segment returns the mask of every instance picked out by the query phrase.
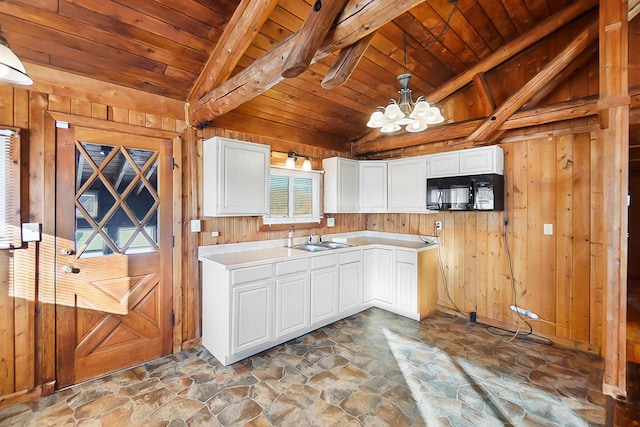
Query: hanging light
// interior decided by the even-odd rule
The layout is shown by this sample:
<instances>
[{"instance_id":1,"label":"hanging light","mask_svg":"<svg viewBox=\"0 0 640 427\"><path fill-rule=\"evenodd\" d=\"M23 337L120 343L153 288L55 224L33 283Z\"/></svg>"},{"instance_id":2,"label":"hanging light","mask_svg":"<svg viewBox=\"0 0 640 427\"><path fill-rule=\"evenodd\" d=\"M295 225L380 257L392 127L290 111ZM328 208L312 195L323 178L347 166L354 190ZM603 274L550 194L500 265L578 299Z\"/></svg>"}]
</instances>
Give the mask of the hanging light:
<instances>
[{"instance_id":1,"label":"hanging light","mask_svg":"<svg viewBox=\"0 0 640 427\"><path fill-rule=\"evenodd\" d=\"M420 132L428 128L428 125L441 123L445 120L438 107L432 106L421 95L415 103L412 98L411 91L408 86L413 74L409 73L402 73L397 78L401 85L398 101L391 99L387 108L378 107L372 114L367 124L368 127L375 128L380 128L381 132L388 133L400 130L401 126L405 126L405 130L409 132Z\"/></svg>"},{"instance_id":2,"label":"hanging light","mask_svg":"<svg viewBox=\"0 0 640 427\"><path fill-rule=\"evenodd\" d=\"M386 133L399 131L403 125L407 132L420 132L427 129L428 125L442 123L444 118L439 108L431 105L421 95L414 103L409 87L409 83L412 77L412 73L407 73L407 46L406 33L403 33L404 72L396 77L402 88L398 91L399 97L398 101L391 99L387 107L377 107L370 117L367 126L371 128L380 128L380 131ZM444 27L438 36L428 45L419 50L425 50L429 48L439 41L442 36L449 27L450 21L457 7L458 0L447 0L454 5Z\"/></svg>"},{"instance_id":3,"label":"hanging light","mask_svg":"<svg viewBox=\"0 0 640 427\"><path fill-rule=\"evenodd\" d=\"M6 39L2 35L0 29L0 82L4 82L12 84L23 85L29 85L33 84L33 80L27 75L24 66L17 56L12 52Z\"/></svg>"}]
</instances>

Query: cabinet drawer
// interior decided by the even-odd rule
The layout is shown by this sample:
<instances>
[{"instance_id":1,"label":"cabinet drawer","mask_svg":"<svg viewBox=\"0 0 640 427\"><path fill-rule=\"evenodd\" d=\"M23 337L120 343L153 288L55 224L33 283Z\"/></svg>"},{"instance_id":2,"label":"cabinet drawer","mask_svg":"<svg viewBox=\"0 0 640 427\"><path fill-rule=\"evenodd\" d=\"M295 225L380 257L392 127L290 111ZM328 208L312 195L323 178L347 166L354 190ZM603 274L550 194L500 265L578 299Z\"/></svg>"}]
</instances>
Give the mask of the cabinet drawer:
<instances>
[{"instance_id":1,"label":"cabinet drawer","mask_svg":"<svg viewBox=\"0 0 640 427\"><path fill-rule=\"evenodd\" d=\"M353 251L341 253L340 256L340 264L345 264L360 261L362 257L361 256L361 252L362 251L358 250L357 251Z\"/></svg>"},{"instance_id":2,"label":"cabinet drawer","mask_svg":"<svg viewBox=\"0 0 640 427\"><path fill-rule=\"evenodd\" d=\"M416 253L411 251L397 250L396 253L396 260L400 262L411 263L416 263L417 255Z\"/></svg>"},{"instance_id":3,"label":"cabinet drawer","mask_svg":"<svg viewBox=\"0 0 640 427\"><path fill-rule=\"evenodd\" d=\"M303 259L301 260L297 260L282 262L276 264L276 275L279 276L295 273L308 271L309 267L309 259Z\"/></svg>"},{"instance_id":4,"label":"cabinet drawer","mask_svg":"<svg viewBox=\"0 0 640 427\"><path fill-rule=\"evenodd\" d=\"M231 272L231 279L232 285L265 279L268 279L272 277L272 264L263 265L252 267L238 269Z\"/></svg>"},{"instance_id":5,"label":"cabinet drawer","mask_svg":"<svg viewBox=\"0 0 640 427\"><path fill-rule=\"evenodd\" d=\"M339 262L339 255L337 254L318 256L311 258L311 268L312 270L329 267L334 267L338 266Z\"/></svg>"}]
</instances>

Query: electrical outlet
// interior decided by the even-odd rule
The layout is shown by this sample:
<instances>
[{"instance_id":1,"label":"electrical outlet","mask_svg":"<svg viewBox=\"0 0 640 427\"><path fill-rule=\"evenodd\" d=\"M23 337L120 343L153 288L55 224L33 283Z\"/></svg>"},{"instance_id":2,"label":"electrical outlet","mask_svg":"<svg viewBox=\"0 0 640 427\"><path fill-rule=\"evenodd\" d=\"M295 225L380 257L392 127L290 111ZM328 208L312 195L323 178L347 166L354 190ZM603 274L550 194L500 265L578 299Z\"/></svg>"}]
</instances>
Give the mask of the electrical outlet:
<instances>
[{"instance_id":1,"label":"electrical outlet","mask_svg":"<svg viewBox=\"0 0 640 427\"><path fill-rule=\"evenodd\" d=\"M436 220L435 225L436 230L442 230L442 221L437 221Z\"/></svg>"}]
</instances>

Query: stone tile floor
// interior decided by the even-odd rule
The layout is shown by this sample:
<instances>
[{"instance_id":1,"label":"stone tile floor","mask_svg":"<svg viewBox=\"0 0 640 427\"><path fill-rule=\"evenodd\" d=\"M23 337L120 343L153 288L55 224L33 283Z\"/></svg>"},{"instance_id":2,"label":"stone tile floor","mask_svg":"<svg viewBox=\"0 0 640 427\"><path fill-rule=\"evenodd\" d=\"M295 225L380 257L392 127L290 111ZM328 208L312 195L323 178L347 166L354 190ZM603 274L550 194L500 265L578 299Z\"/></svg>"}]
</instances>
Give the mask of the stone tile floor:
<instances>
[{"instance_id":1,"label":"stone tile floor","mask_svg":"<svg viewBox=\"0 0 640 427\"><path fill-rule=\"evenodd\" d=\"M50 396L0 410L0 425L23 426L186 426L250 425L255 426L334 426L503 426L591 426L604 424L606 400L600 391L603 363L601 359L566 348L491 335L484 326L438 312L422 322L416 322L378 309L370 309L225 368L202 347L184 351L102 378L59 391Z\"/></svg>"}]
</instances>

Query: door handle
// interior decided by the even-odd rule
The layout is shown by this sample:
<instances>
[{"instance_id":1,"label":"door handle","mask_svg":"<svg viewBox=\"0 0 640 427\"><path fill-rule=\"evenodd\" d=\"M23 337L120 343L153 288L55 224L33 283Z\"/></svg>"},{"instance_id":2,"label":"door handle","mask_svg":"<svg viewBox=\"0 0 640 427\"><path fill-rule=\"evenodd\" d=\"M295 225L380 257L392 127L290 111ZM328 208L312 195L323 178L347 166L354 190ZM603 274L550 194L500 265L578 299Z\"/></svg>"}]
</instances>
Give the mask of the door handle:
<instances>
[{"instance_id":1,"label":"door handle","mask_svg":"<svg viewBox=\"0 0 640 427\"><path fill-rule=\"evenodd\" d=\"M62 255L72 255L74 254L74 250L66 248L64 248L60 251Z\"/></svg>"},{"instance_id":2,"label":"door handle","mask_svg":"<svg viewBox=\"0 0 640 427\"><path fill-rule=\"evenodd\" d=\"M66 274L76 273L80 271L72 265L65 265L62 267L62 271Z\"/></svg>"}]
</instances>

